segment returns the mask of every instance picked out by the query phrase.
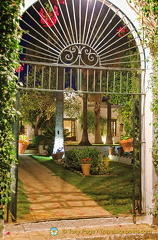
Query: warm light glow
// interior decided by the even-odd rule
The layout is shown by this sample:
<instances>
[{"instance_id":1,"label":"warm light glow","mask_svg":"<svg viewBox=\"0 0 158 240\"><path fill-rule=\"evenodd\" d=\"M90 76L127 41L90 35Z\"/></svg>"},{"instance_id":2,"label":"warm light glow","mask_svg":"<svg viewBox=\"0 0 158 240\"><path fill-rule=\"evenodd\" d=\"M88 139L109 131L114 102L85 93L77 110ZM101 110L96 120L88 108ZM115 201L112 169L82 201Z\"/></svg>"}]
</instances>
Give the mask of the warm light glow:
<instances>
[{"instance_id":1,"label":"warm light glow","mask_svg":"<svg viewBox=\"0 0 158 240\"><path fill-rule=\"evenodd\" d=\"M106 142L106 135L103 135L102 138L103 143L105 144Z\"/></svg>"}]
</instances>

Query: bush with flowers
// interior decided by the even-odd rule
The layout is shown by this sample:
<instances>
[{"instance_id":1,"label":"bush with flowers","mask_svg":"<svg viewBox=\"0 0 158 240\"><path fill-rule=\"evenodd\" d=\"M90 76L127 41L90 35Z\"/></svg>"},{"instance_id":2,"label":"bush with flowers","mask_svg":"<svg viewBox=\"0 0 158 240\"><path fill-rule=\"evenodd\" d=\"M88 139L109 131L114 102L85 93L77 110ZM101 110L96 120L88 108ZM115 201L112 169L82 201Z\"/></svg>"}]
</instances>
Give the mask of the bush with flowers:
<instances>
[{"instance_id":1,"label":"bush with flowers","mask_svg":"<svg viewBox=\"0 0 158 240\"><path fill-rule=\"evenodd\" d=\"M91 164L92 163L92 159L88 157L83 159L82 159L81 163L84 164Z\"/></svg>"},{"instance_id":2,"label":"bush with flowers","mask_svg":"<svg viewBox=\"0 0 158 240\"><path fill-rule=\"evenodd\" d=\"M92 175L97 174L99 174L99 167L101 159L99 157L100 152L97 148L93 147L88 147L90 148L85 148L81 149L77 148L67 151L65 153L64 163L65 167L71 170L81 171L81 164L91 163L91 173Z\"/></svg>"}]
</instances>

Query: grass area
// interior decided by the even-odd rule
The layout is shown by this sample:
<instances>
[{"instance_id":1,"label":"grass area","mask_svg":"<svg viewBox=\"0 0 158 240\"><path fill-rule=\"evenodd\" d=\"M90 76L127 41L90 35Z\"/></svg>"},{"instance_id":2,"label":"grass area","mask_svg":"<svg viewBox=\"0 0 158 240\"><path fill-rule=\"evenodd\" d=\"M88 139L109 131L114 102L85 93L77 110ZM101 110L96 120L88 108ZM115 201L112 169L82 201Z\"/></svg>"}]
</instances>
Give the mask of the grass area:
<instances>
[{"instance_id":1,"label":"grass area","mask_svg":"<svg viewBox=\"0 0 158 240\"><path fill-rule=\"evenodd\" d=\"M19 179L18 184L18 191L17 206L17 218L20 219L24 217L24 215L26 215L30 213L30 201L29 203L26 193L25 195L25 190L24 190L22 182Z\"/></svg>"},{"instance_id":2,"label":"grass area","mask_svg":"<svg viewBox=\"0 0 158 240\"><path fill-rule=\"evenodd\" d=\"M58 176L62 179L80 189L94 200L101 206L108 211L115 215L118 214L130 214L132 209L132 201L133 173L132 166L127 165L114 162L110 162L110 168L113 168L108 175L100 175L82 176L81 174L73 172L64 168L64 167L54 162L51 157L32 156L33 158L54 172ZM136 185L138 185L138 173L136 173L137 180ZM137 188L137 196L138 194L138 186Z\"/></svg>"},{"instance_id":3,"label":"grass area","mask_svg":"<svg viewBox=\"0 0 158 240\"><path fill-rule=\"evenodd\" d=\"M17 192L18 190L17 197L17 219L20 220L21 220L25 219L26 215L30 213L30 201L29 203L28 198L23 187L22 181L18 180L18 188ZM7 221L7 205L4 210L5 211L4 220L5 221ZM11 222L11 217L10 212L8 216L8 221Z\"/></svg>"}]
</instances>

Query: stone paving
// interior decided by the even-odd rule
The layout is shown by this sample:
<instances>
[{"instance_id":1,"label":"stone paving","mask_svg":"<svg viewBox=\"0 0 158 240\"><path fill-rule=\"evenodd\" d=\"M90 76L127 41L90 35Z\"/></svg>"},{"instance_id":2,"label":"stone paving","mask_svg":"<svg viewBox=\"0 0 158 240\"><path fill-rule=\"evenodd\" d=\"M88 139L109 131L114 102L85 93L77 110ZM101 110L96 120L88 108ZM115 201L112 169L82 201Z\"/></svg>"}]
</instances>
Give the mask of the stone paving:
<instances>
[{"instance_id":1,"label":"stone paving","mask_svg":"<svg viewBox=\"0 0 158 240\"><path fill-rule=\"evenodd\" d=\"M25 190L31 204L30 214L19 220L15 223L9 223L5 225L4 234L4 239L9 240L22 240L26 239L33 240L65 239L70 240L76 239L77 240L91 239L100 240L104 239L107 240L123 240L121 239L130 240L152 240L158 240L158 234L157 227L153 228L145 224L133 224L133 220L132 216L123 216L115 217L101 207L81 191L73 186L67 183L62 180L48 169L43 166L33 159L28 155L20 155L19 168L19 179L23 182Z\"/></svg>"},{"instance_id":2,"label":"stone paving","mask_svg":"<svg viewBox=\"0 0 158 240\"><path fill-rule=\"evenodd\" d=\"M22 182L27 195L28 199L31 203L30 213L26 220L32 221L50 219L67 219L89 217L105 217L111 215L108 211L105 210L101 207L94 201L80 190L64 181L57 176L51 171L47 168L36 161L29 155L20 155L19 164L19 178Z\"/></svg>"},{"instance_id":3,"label":"stone paving","mask_svg":"<svg viewBox=\"0 0 158 240\"><path fill-rule=\"evenodd\" d=\"M84 240L88 239L99 240L150 240L158 240L158 233L157 228L152 228L145 224L135 224L131 223L129 218L125 219L117 218L109 218L105 219L104 217L99 219L90 219L70 220L66 220L30 223L8 224L5 228L5 235L4 239L9 240L25 240L23 239L32 240L59 240L63 239L68 240Z\"/></svg>"}]
</instances>

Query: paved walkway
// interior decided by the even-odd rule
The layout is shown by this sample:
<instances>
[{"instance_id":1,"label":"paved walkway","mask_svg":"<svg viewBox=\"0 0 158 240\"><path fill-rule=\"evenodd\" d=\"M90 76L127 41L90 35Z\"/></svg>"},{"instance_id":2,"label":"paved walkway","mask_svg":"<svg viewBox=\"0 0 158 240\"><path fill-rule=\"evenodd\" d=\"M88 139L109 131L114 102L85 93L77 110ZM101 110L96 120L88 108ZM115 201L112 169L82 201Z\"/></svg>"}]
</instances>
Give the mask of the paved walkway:
<instances>
[{"instance_id":1,"label":"paved walkway","mask_svg":"<svg viewBox=\"0 0 158 240\"><path fill-rule=\"evenodd\" d=\"M19 160L19 178L22 182L28 198L31 203L30 213L28 216L24 216L23 220L32 221L50 219L71 219L91 217L105 217L110 215L110 213L101 207L94 201L80 190L64 181L57 176L51 171L47 168L39 163L30 156L28 155L20 155Z\"/></svg>"},{"instance_id":2,"label":"paved walkway","mask_svg":"<svg viewBox=\"0 0 158 240\"><path fill-rule=\"evenodd\" d=\"M30 214L25 217L16 223L12 223L6 224L4 231L4 239L9 240L50 240L54 239L62 240L60 239L69 240L84 240L88 239L103 240L133 240L137 239L156 240L158 239L158 230L142 224L141 225L133 224L132 216L115 217L98 205L80 190L62 180L49 170L34 160L28 155L21 155L19 163L19 179L23 182L25 190L31 203ZM63 220L67 218L72 220Z\"/></svg>"}]
</instances>

